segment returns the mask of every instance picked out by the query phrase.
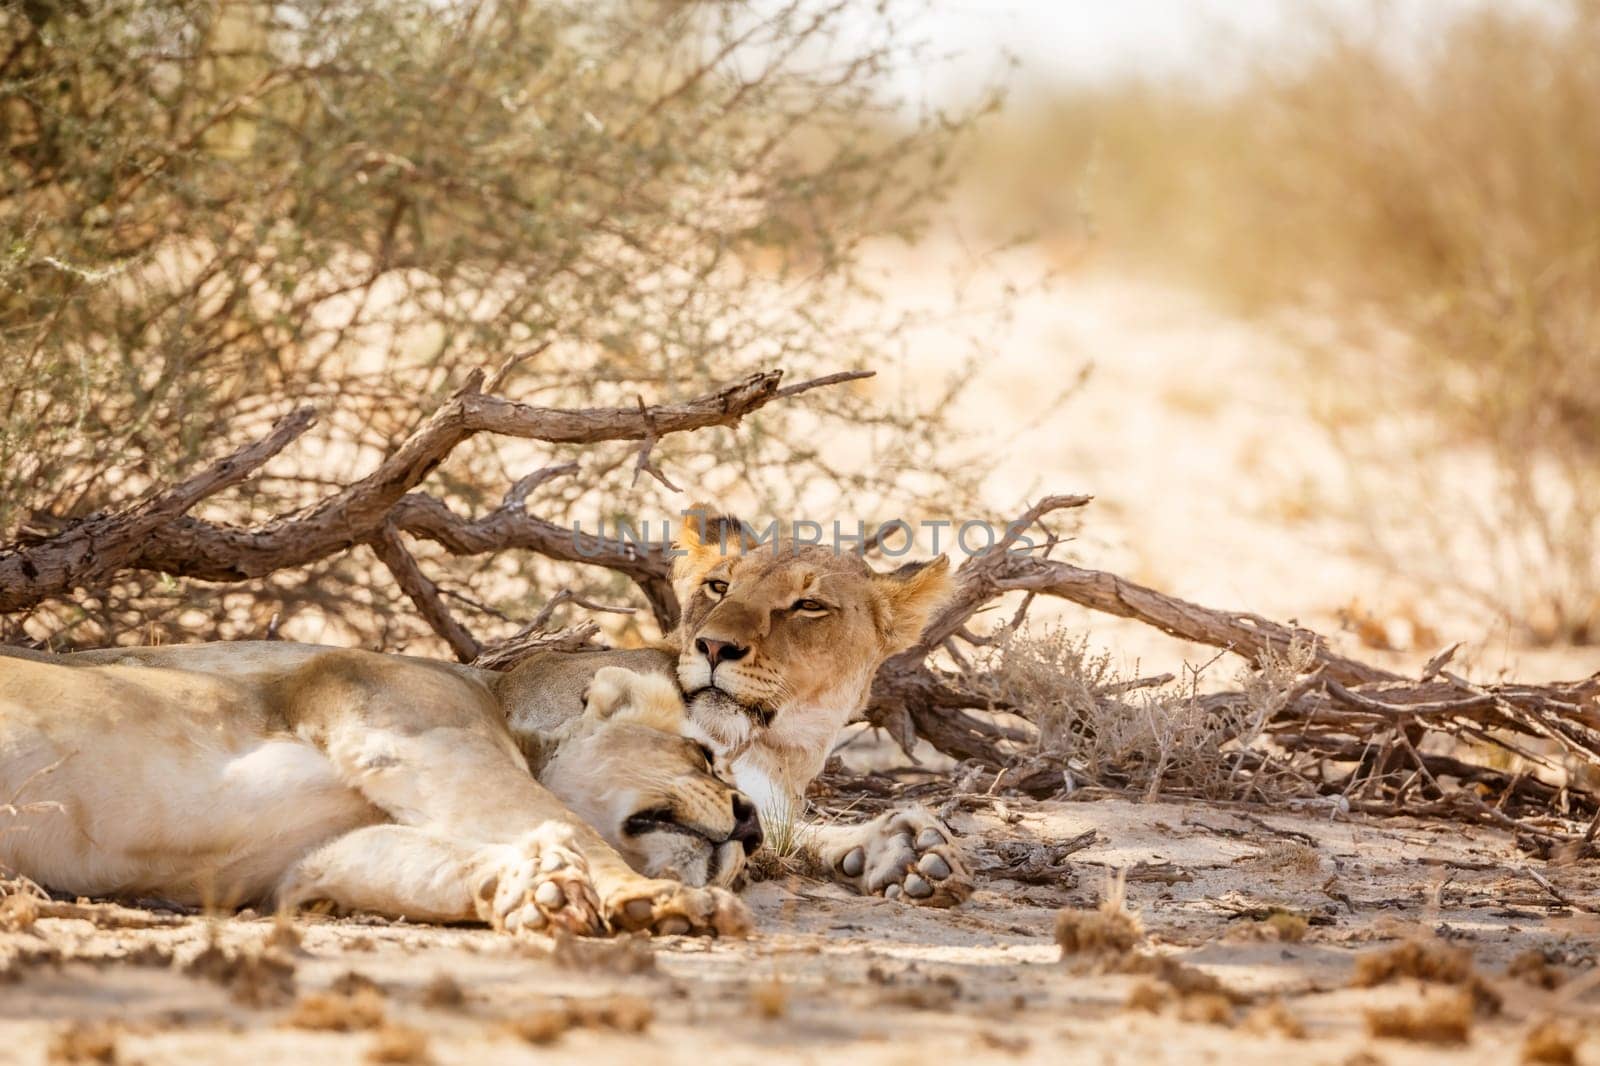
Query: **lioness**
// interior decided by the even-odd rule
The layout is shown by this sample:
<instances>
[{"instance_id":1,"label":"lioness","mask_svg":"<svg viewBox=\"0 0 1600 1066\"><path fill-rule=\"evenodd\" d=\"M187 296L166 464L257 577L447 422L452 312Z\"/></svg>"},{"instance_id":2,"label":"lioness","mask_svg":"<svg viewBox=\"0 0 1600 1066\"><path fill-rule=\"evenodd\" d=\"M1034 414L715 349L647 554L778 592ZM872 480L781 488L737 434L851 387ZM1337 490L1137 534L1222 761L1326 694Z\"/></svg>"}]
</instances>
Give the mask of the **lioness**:
<instances>
[{"instance_id":1,"label":"lioness","mask_svg":"<svg viewBox=\"0 0 1600 1066\"><path fill-rule=\"evenodd\" d=\"M494 674L423 660L283 642L120 650L56 657L7 649L0 659L0 790L19 811L0 831L0 867L69 893L155 897L186 904L269 901L285 907L325 899L340 907L433 921L484 920L513 931L557 925L586 934L614 928L737 933L748 927L742 905L721 887L735 880L761 835L753 804L710 771L710 753L687 736L680 695L669 679L613 667L598 671L576 713L548 716L545 728L511 734L494 693Z\"/></svg>"},{"instance_id":2,"label":"lioness","mask_svg":"<svg viewBox=\"0 0 1600 1066\"><path fill-rule=\"evenodd\" d=\"M0 838L0 864L66 891L196 896L198 871L211 871L213 894L329 899L341 906L436 919L487 918L508 927L733 932L747 925L741 904L716 884L736 874L730 854L760 839L744 797L713 785L694 745L656 730L652 759L676 743L680 761L666 774L600 729L578 744L569 725L610 665L674 675L688 697L687 734L700 741L764 811L791 819L844 723L864 705L873 674L884 659L913 643L950 588L945 559L874 574L861 559L784 541L756 551L726 517L685 522L673 578L685 610L676 648L533 656L503 675L395 656L275 643L200 645L28 657L0 663L0 797L48 803ZM945 829L923 811L893 812L863 826L816 827L801 839L820 864L862 891L938 903L958 898L965 882ZM662 861L647 844L699 838L706 857ZM723 805L727 818L684 818L679 800L689 792ZM72 831L40 832L52 810Z\"/></svg>"}]
</instances>

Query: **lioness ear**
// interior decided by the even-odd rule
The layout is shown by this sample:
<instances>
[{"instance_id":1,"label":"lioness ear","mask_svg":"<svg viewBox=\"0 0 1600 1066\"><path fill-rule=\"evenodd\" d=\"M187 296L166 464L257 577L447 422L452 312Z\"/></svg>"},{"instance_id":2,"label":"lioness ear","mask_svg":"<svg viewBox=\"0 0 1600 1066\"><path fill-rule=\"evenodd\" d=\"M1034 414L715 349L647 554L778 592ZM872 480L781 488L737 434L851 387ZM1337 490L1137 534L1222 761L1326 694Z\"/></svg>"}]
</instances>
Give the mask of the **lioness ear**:
<instances>
[{"instance_id":1,"label":"lioness ear","mask_svg":"<svg viewBox=\"0 0 1600 1066\"><path fill-rule=\"evenodd\" d=\"M871 580L880 605L878 616L881 638L890 655L915 645L930 618L950 599L955 583L950 574L948 557L942 555L929 560L908 563L886 574L874 573Z\"/></svg>"},{"instance_id":2,"label":"lioness ear","mask_svg":"<svg viewBox=\"0 0 1600 1066\"><path fill-rule=\"evenodd\" d=\"M661 674L642 674L620 667L607 667L596 672L584 695L586 715L598 721L632 722L670 733L681 733L685 718L683 703L677 686L673 680Z\"/></svg>"},{"instance_id":3,"label":"lioness ear","mask_svg":"<svg viewBox=\"0 0 1600 1066\"><path fill-rule=\"evenodd\" d=\"M673 578L675 583L695 579L724 555L741 553L743 549L742 521L731 514L719 513L706 503L698 501L686 511L673 546L681 553L673 559ZM680 589L680 599L684 598Z\"/></svg>"}]
</instances>

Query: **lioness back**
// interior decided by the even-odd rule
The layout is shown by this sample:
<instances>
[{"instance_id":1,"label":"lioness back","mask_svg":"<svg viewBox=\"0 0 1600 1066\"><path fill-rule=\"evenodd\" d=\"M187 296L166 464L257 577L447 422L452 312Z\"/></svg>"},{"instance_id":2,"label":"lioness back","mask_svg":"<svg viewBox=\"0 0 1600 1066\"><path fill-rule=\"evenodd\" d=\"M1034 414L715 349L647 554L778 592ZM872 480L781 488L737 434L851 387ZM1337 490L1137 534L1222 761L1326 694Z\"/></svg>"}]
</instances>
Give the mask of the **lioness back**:
<instances>
[{"instance_id":1,"label":"lioness back","mask_svg":"<svg viewBox=\"0 0 1600 1066\"><path fill-rule=\"evenodd\" d=\"M0 792L20 808L0 838L0 867L22 871L57 890L92 895L152 895L192 904L263 897L291 858L340 833L381 820L380 814L339 780L324 754L298 737L263 677L289 675L308 658L303 649L291 647L230 676L156 665L126 651L55 660L9 655L0 660Z\"/></svg>"}]
</instances>

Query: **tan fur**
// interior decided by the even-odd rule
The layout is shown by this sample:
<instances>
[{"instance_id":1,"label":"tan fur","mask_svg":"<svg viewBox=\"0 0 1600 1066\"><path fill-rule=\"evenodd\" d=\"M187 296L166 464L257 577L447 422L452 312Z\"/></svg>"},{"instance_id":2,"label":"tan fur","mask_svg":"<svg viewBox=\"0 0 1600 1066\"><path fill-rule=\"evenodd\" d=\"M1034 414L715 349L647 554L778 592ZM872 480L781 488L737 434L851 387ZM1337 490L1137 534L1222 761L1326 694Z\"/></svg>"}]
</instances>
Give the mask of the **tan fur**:
<instances>
[{"instance_id":1,"label":"tan fur","mask_svg":"<svg viewBox=\"0 0 1600 1066\"><path fill-rule=\"evenodd\" d=\"M674 577L685 616L674 649L535 654L504 675L403 657L272 642L113 650L60 657L0 650L0 802L40 803L0 835L0 864L65 892L223 901L273 896L290 905L321 896L346 907L438 920L484 918L502 926L738 931L744 912L727 893L666 882L729 884L742 864L735 793L710 773L693 738L714 750L718 765L772 818L791 821L844 724L864 707L873 675L885 658L911 645L951 588L946 559L877 574L857 557L790 543L752 545L724 517L705 530L686 522ZM801 840L841 880L867 891L947 903L959 897L960 861L946 828L915 809L890 813L862 826L811 827ZM730 641L749 653L711 669L696 641ZM632 834L627 821L648 811L665 817L665 829ZM687 722L673 686L648 674L673 676L690 697ZM919 870L937 890L917 894ZM728 582L725 595L707 590L711 580Z\"/></svg>"},{"instance_id":2,"label":"tan fur","mask_svg":"<svg viewBox=\"0 0 1600 1066\"><path fill-rule=\"evenodd\" d=\"M791 809L822 766L840 729L865 707L873 675L886 658L913 645L932 612L948 597L951 581L944 556L886 574L874 572L859 556L782 539L772 544L753 545L737 520L697 503L684 521L675 547L683 553L675 563L674 586L683 609L676 674L690 708L691 720L719 750L730 752L734 777L765 811ZM728 641L750 650L744 657L712 668L697 641ZM821 613L796 609L810 600L825 606Z\"/></svg>"},{"instance_id":3,"label":"tan fur","mask_svg":"<svg viewBox=\"0 0 1600 1066\"><path fill-rule=\"evenodd\" d=\"M512 929L563 925L590 933L609 926L738 932L746 923L738 902L722 890L679 884L731 883L743 866L743 846L733 836L744 799L712 774L699 743L686 737L681 704L670 681L611 667L594 678L594 700L542 707L543 732L507 728L526 709L504 701L533 695L527 678L402 657L283 643L238 643L94 652L74 656L0 655L0 795L23 811L0 832L0 867L69 893L158 897L198 904L328 899L343 907L435 920L485 919ZM645 811L658 816L642 833L627 830L628 819ZM525 752L536 755L536 781Z\"/></svg>"},{"instance_id":4,"label":"tan fur","mask_svg":"<svg viewBox=\"0 0 1600 1066\"><path fill-rule=\"evenodd\" d=\"M804 809L804 788L821 770L843 726L866 707L873 676L885 659L912 646L953 588L946 557L905 565L887 574L874 571L859 556L783 538L760 544L738 519L697 503L686 515L675 546L674 586L683 610L675 672L688 704L692 725L719 754L737 784L758 803L764 820L793 824ZM943 904L956 902L966 891L962 867L948 829L923 810L892 811L865 825L805 826L797 842L838 879L866 891ZM712 664L705 641L734 646L739 657Z\"/></svg>"}]
</instances>

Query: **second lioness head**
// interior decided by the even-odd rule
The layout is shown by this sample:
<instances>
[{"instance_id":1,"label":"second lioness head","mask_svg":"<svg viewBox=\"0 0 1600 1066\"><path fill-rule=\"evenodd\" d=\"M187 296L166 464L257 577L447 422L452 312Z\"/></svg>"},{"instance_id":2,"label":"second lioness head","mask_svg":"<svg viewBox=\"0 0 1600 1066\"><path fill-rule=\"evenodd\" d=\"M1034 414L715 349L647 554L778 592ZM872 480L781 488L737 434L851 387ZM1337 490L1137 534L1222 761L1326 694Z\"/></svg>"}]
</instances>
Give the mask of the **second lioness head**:
<instances>
[{"instance_id":1,"label":"second lioness head","mask_svg":"<svg viewBox=\"0 0 1600 1066\"><path fill-rule=\"evenodd\" d=\"M858 555L779 538L757 544L738 520L697 505L680 527L673 577L683 612L677 672L693 725L711 746L730 761L739 785L766 809L786 790L792 793L821 767L840 727L865 706L875 672L886 658L915 644L931 615L947 600L952 584L945 557L909 564L887 573L876 572Z\"/></svg>"}]
</instances>

